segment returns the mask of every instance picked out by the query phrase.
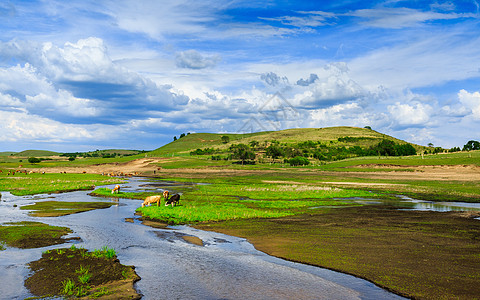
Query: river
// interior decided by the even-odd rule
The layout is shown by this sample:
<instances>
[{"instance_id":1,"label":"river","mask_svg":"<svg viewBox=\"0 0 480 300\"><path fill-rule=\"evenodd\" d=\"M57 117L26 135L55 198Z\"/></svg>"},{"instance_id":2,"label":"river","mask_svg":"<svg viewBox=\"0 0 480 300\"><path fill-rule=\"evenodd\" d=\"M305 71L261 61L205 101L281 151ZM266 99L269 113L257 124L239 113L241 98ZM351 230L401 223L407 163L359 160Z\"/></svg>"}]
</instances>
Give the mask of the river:
<instances>
[{"instance_id":1,"label":"river","mask_svg":"<svg viewBox=\"0 0 480 300\"><path fill-rule=\"evenodd\" d=\"M348 275L320 268L287 261L270 256L257 250L247 240L214 232L198 230L188 226L175 226L164 229L158 229L143 225L135 217L133 222L126 222L125 218L133 218L135 209L141 205L141 200L120 199L118 203L110 208L52 218L37 218L28 216L26 211L20 210L18 206L49 200L70 201L112 201L90 196L86 190L66 193L17 197L3 191L0 206L0 223L24 221L38 221L52 225L70 227L74 233L68 237L80 237L82 242L76 242L77 246L92 250L107 246L116 250L118 258L122 264L135 266L137 273L142 279L136 283L136 289L143 295L143 299L403 299L398 296L380 288L370 282ZM24 250L12 248L0 252L0 299L22 299L32 296L23 284L29 273L26 263L39 259L44 250L71 246L68 244ZM141 178L131 178L128 183L122 185L122 191L136 192L155 189L162 193L161 187ZM200 246L189 243L182 236L193 236L202 240L204 245Z\"/></svg>"}]
</instances>

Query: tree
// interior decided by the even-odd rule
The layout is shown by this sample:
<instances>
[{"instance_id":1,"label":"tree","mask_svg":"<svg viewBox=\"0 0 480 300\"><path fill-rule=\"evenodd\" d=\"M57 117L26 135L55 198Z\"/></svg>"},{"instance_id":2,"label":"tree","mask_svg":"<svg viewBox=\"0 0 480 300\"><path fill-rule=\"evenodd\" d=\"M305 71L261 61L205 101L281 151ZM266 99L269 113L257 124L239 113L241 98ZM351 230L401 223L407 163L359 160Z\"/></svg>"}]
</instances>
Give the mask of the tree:
<instances>
[{"instance_id":1,"label":"tree","mask_svg":"<svg viewBox=\"0 0 480 300\"><path fill-rule=\"evenodd\" d=\"M373 129L369 126L366 126L363 128L371 130Z\"/></svg>"},{"instance_id":2,"label":"tree","mask_svg":"<svg viewBox=\"0 0 480 300\"><path fill-rule=\"evenodd\" d=\"M285 155L285 153L283 149L279 146L275 144L273 144L266 148L266 155L271 157L274 159Z\"/></svg>"},{"instance_id":3,"label":"tree","mask_svg":"<svg viewBox=\"0 0 480 300\"><path fill-rule=\"evenodd\" d=\"M70 156L68 160L70 161L74 161L75 160L75 156Z\"/></svg>"},{"instance_id":4,"label":"tree","mask_svg":"<svg viewBox=\"0 0 480 300\"><path fill-rule=\"evenodd\" d=\"M186 136L185 132L184 134L183 132L180 136L180 138L182 138Z\"/></svg>"},{"instance_id":5,"label":"tree","mask_svg":"<svg viewBox=\"0 0 480 300\"><path fill-rule=\"evenodd\" d=\"M229 136L228 136L225 135L221 137L222 143L226 144L229 143L230 139Z\"/></svg>"},{"instance_id":6,"label":"tree","mask_svg":"<svg viewBox=\"0 0 480 300\"><path fill-rule=\"evenodd\" d=\"M396 155L401 156L403 156L416 155L416 151L414 147L410 144L405 144L401 145L396 145L395 148Z\"/></svg>"},{"instance_id":7,"label":"tree","mask_svg":"<svg viewBox=\"0 0 480 300\"><path fill-rule=\"evenodd\" d=\"M310 162L307 158L299 156L296 156L296 157L289 159L288 162L291 166L308 165L310 164Z\"/></svg>"},{"instance_id":8,"label":"tree","mask_svg":"<svg viewBox=\"0 0 480 300\"><path fill-rule=\"evenodd\" d=\"M480 142L472 140L471 140L467 142L468 143L464 145L463 150L463 151L480 150Z\"/></svg>"},{"instance_id":9,"label":"tree","mask_svg":"<svg viewBox=\"0 0 480 300\"><path fill-rule=\"evenodd\" d=\"M177 139L177 137L175 135L173 139L175 142Z\"/></svg>"},{"instance_id":10,"label":"tree","mask_svg":"<svg viewBox=\"0 0 480 300\"><path fill-rule=\"evenodd\" d=\"M377 155L390 156L394 156L396 155L395 142L390 140L383 140L373 149L379 154Z\"/></svg>"},{"instance_id":11,"label":"tree","mask_svg":"<svg viewBox=\"0 0 480 300\"><path fill-rule=\"evenodd\" d=\"M39 163L41 162L41 159L34 157L30 157L29 159L28 157L28 162L32 164Z\"/></svg>"},{"instance_id":12,"label":"tree","mask_svg":"<svg viewBox=\"0 0 480 300\"><path fill-rule=\"evenodd\" d=\"M231 146L230 148L233 152L233 157L241 160L242 161L242 165L248 160L254 160L255 158L255 153L250 149L248 145L244 144L239 144L237 145Z\"/></svg>"}]
</instances>

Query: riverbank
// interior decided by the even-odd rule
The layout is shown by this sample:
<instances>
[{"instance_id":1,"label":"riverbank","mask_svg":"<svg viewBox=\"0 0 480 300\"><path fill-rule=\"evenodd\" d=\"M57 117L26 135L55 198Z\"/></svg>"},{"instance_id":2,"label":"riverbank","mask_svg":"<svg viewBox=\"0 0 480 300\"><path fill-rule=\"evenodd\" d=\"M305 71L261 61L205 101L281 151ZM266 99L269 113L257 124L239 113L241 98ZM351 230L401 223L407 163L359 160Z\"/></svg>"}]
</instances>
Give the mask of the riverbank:
<instances>
[{"instance_id":1,"label":"riverbank","mask_svg":"<svg viewBox=\"0 0 480 300\"><path fill-rule=\"evenodd\" d=\"M293 261L314 265L358 276L373 282L382 287L404 296L421 299L475 299L480 293L480 221L470 218L479 214L460 214L456 212L441 213L437 212L402 210L381 206L364 206L317 210L310 213L286 218L238 220L194 225L198 229L209 230L246 238L258 249L270 255Z\"/></svg>"}]
</instances>

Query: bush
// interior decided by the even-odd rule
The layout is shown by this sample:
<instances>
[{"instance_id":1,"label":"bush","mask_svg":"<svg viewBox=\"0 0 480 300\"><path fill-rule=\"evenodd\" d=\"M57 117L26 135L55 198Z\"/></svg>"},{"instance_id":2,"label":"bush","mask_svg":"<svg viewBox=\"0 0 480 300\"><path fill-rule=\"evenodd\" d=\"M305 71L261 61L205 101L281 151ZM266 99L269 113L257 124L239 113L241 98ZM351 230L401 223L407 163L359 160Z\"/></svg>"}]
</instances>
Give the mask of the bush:
<instances>
[{"instance_id":1,"label":"bush","mask_svg":"<svg viewBox=\"0 0 480 300\"><path fill-rule=\"evenodd\" d=\"M36 163L40 163L41 161L41 159L34 157L30 157L28 160L28 162L33 164Z\"/></svg>"},{"instance_id":2,"label":"bush","mask_svg":"<svg viewBox=\"0 0 480 300\"><path fill-rule=\"evenodd\" d=\"M310 163L310 162L307 158L299 156L297 156L289 160L288 159L288 163L292 166L307 165L311 164Z\"/></svg>"}]
</instances>

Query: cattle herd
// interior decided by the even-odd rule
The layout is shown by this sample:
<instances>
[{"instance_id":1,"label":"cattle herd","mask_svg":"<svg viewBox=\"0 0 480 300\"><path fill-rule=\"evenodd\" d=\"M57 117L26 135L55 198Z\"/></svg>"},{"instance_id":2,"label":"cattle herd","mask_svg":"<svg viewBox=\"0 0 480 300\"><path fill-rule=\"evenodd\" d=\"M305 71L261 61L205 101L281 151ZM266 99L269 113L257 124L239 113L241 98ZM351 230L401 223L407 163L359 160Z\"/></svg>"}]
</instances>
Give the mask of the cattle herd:
<instances>
[{"instance_id":1,"label":"cattle herd","mask_svg":"<svg viewBox=\"0 0 480 300\"><path fill-rule=\"evenodd\" d=\"M180 200L180 195L178 194L174 194L169 197L169 191L165 190L163 193L163 197L165 201L165 206L167 206L171 205L172 207L178 205ZM147 196L142 204L142 207L153 204L153 203L157 203L158 207L161 201L162 195L156 195L152 196ZM119 186L118 189L120 188ZM112 192L113 194L113 189Z\"/></svg>"}]
</instances>

